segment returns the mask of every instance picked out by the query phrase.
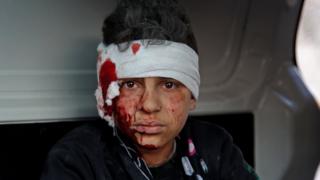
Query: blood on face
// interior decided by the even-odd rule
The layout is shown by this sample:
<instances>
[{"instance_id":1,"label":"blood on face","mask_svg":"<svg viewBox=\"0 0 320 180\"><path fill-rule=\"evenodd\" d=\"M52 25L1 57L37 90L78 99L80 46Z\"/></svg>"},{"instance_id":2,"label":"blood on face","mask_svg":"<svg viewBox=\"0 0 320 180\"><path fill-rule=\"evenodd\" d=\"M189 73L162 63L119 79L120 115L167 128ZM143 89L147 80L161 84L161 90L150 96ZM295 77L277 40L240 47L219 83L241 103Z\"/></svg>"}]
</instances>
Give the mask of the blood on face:
<instances>
[{"instance_id":1,"label":"blood on face","mask_svg":"<svg viewBox=\"0 0 320 180\"><path fill-rule=\"evenodd\" d=\"M142 82L146 84L142 87L147 86L152 89L142 90L143 93L136 93L130 89L120 90L120 95L118 101L117 100L116 119L119 129L130 137L138 146L142 146L147 149L154 149L167 144L173 140L179 133L183 127L187 118L191 105L195 102L191 98L191 93L186 87L181 85L171 89L167 88L161 84L166 78L143 78ZM159 123L161 127L159 131L155 130L156 132L152 131L152 127L154 122ZM143 122L143 125L136 128L135 130L136 121ZM151 91L155 89L155 93Z\"/></svg>"}]
</instances>

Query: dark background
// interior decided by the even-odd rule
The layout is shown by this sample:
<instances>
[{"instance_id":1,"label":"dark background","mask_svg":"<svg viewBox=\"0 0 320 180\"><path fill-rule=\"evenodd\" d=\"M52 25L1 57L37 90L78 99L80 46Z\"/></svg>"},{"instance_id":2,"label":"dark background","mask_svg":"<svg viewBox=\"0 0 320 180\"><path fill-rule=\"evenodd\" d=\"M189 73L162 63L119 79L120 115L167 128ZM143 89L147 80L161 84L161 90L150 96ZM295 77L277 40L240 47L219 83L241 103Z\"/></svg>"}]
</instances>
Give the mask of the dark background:
<instances>
[{"instance_id":1,"label":"dark background","mask_svg":"<svg viewBox=\"0 0 320 180\"><path fill-rule=\"evenodd\" d=\"M3 125L0 126L0 180L27 179L39 179L46 156L49 150L55 143L58 140L66 133L72 129L84 123L91 121L100 121L96 118L90 118L90 120L84 120L73 122L37 123L39 124L25 124ZM233 136L235 144L237 144L243 152L245 158L252 166L254 161L253 137L254 131L253 132L254 126L253 115L250 113L236 113L238 114L201 116L193 116L193 119L208 121L219 125L225 128Z\"/></svg>"}]
</instances>

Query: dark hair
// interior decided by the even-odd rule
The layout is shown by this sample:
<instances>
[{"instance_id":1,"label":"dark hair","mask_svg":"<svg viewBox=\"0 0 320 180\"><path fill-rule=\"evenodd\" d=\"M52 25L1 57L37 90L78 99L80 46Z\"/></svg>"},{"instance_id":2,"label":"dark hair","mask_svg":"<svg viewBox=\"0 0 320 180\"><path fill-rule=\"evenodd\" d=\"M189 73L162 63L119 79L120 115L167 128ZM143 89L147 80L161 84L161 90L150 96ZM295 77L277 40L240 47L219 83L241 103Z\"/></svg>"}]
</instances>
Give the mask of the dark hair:
<instances>
[{"instance_id":1,"label":"dark hair","mask_svg":"<svg viewBox=\"0 0 320 180\"><path fill-rule=\"evenodd\" d=\"M150 39L157 40L147 43L161 43L162 40L167 40L186 44L198 52L196 41L188 18L184 10L177 0L119 0L116 9L104 20L103 29L103 42L106 46L112 43L118 44L135 40Z\"/></svg>"}]
</instances>

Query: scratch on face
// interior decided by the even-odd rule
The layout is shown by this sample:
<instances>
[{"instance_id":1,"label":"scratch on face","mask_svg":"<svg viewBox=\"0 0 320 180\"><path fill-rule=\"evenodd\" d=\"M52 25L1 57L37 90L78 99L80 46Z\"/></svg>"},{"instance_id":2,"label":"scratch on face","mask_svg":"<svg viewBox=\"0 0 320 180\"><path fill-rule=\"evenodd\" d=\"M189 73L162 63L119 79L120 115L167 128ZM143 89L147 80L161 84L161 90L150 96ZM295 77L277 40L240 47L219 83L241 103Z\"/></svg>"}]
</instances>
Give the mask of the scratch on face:
<instances>
[{"instance_id":1,"label":"scratch on face","mask_svg":"<svg viewBox=\"0 0 320 180\"><path fill-rule=\"evenodd\" d=\"M178 111L184 108L181 108L181 106L183 98L181 95L175 95L169 98L171 99L171 100L166 108L167 110L168 115L170 115L170 118L173 119L174 119L174 123L182 123L178 121L182 118L183 114L183 111Z\"/></svg>"}]
</instances>

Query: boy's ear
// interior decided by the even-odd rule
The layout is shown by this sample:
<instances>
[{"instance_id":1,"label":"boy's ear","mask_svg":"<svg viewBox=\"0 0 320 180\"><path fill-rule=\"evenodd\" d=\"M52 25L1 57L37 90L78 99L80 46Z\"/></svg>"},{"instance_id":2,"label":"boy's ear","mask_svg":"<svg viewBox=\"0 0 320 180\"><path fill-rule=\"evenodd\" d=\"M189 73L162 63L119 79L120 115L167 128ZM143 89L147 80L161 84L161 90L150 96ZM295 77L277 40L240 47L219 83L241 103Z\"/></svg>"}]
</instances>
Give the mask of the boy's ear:
<instances>
[{"instance_id":1,"label":"boy's ear","mask_svg":"<svg viewBox=\"0 0 320 180\"><path fill-rule=\"evenodd\" d=\"M195 109L196 107L196 102L198 101L194 100L196 99L192 97L190 101L189 111L190 110L191 111Z\"/></svg>"}]
</instances>

